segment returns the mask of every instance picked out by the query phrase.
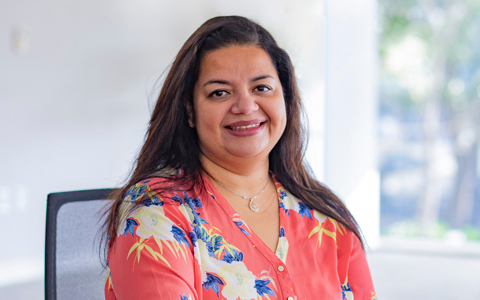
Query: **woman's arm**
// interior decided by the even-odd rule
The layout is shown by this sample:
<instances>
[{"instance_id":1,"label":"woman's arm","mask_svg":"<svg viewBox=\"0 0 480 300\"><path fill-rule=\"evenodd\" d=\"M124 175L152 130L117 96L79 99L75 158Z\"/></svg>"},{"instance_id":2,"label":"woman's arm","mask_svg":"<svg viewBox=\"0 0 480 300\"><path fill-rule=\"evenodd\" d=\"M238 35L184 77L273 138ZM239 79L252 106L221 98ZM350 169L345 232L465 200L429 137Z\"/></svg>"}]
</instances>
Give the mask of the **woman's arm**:
<instances>
[{"instance_id":1,"label":"woman's arm","mask_svg":"<svg viewBox=\"0 0 480 300\"><path fill-rule=\"evenodd\" d=\"M366 258L364 250L358 238L352 233L351 236L351 247L350 254L348 259L347 274L345 282L342 282L342 288L344 295L344 299L377 300L368 264Z\"/></svg>"},{"instance_id":2,"label":"woman's arm","mask_svg":"<svg viewBox=\"0 0 480 300\"><path fill-rule=\"evenodd\" d=\"M162 198L147 186L140 187L131 187L143 193L128 193L122 211L128 212L128 207L140 199L142 204L119 223L118 235L113 246L109 249L108 258L109 276L105 286L106 299L170 299L180 300L193 299L200 299L195 282L202 282L197 277L199 265L194 256L190 230L191 226L177 204L171 202L165 203Z\"/></svg>"}]
</instances>

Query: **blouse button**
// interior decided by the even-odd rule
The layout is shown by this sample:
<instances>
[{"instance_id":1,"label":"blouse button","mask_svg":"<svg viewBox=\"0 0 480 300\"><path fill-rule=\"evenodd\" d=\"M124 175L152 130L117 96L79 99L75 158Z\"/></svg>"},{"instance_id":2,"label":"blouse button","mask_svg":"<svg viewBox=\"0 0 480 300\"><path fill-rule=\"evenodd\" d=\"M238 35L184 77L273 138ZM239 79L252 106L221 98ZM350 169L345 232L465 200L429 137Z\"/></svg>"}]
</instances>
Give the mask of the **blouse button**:
<instances>
[{"instance_id":1,"label":"blouse button","mask_svg":"<svg viewBox=\"0 0 480 300\"><path fill-rule=\"evenodd\" d=\"M285 268L281 265L280 266L279 264L278 269L280 272L284 271Z\"/></svg>"},{"instance_id":2,"label":"blouse button","mask_svg":"<svg viewBox=\"0 0 480 300\"><path fill-rule=\"evenodd\" d=\"M287 300L294 300L294 298L292 297L288 297Z\"/></svg>"}]
</instances>

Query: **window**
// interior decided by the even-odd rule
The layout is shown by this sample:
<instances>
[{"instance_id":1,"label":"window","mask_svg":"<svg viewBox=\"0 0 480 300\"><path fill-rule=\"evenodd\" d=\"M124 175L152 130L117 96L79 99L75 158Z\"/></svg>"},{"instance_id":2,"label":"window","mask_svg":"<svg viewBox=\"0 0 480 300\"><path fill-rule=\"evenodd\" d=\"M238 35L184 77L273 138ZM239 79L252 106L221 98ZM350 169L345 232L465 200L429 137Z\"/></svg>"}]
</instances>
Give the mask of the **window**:
<instances>
[{"instance_id":1,"label":"window","mask_svg":"<svg viewBox=\"0 0 480 300\"><path fill-rule=\"evenodd\" d=\"M468 240L480 241L480 99L480 8L479 1L403 1L381 0L380 69L379 134L381 183L381 233L392 236L423 237L449 239L458 243Z\"/></svg>"}]
</instances>

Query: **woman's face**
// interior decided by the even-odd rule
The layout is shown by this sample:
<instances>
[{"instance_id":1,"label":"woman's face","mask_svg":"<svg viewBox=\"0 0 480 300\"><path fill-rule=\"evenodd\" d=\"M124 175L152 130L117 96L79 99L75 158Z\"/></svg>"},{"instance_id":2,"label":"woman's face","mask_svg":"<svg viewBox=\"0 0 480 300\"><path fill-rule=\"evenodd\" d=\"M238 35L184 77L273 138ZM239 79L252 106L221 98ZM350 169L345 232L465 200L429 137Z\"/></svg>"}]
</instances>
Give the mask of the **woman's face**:
<instances>
[{"instance_id":1,"label":"woman's face","mask_svg":"<svg viewBox=\"0 0 480 300\"><path fill-rule=\"evenodd\" d=\"M199 77L194 88L194 98L195 126L198 134L200 147L206 157L218 164L225 160L231 160L237 158L250 158L254 157L267 158L270 152L282 135L286 125L286 110L282 87L275 68L268 54L260 47L249 45L247 46L231 46L210 51L203 58L200 67Z\"/></svg>"}]
</instances>

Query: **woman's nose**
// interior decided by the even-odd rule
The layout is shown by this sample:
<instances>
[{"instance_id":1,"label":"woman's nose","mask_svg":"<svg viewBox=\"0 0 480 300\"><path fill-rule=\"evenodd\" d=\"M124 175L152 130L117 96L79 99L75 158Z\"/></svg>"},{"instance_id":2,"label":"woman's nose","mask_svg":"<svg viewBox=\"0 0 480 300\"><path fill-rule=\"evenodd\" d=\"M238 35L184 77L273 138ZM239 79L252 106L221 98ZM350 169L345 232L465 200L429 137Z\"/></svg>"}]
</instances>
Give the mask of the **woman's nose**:
<instances>
[{"instance_id":1,"label":"woman's nose","mask_svg":"<svg viewBox=\"0 0 480 300\"><path fill-rule=\"evenodd\" d=\"M235 96L235 102L233 103L231 111L235 114L249 114L257 110L258 110L258 105L256 102L254 95L251 94L247 92L240 92L242 93L237 93Z\"/></svg>"}]
</instances>

